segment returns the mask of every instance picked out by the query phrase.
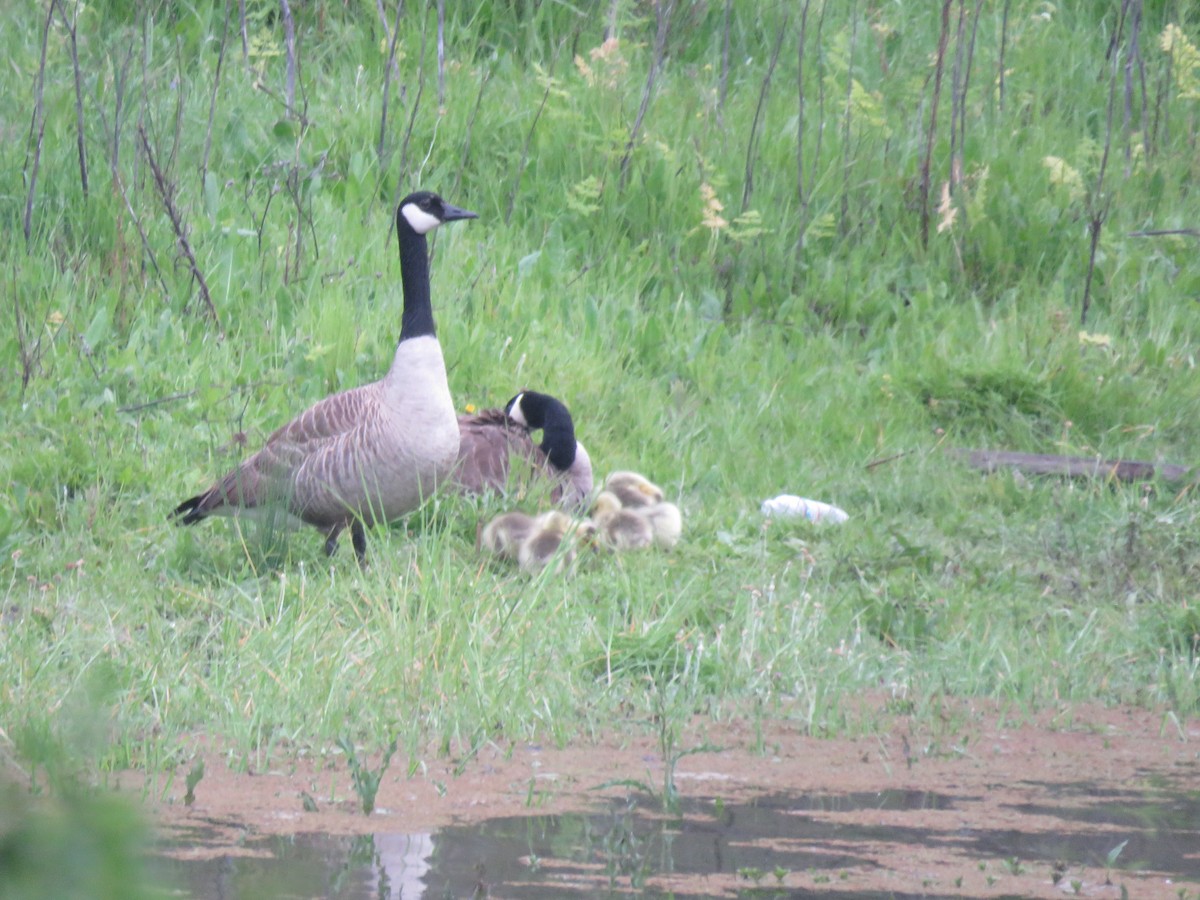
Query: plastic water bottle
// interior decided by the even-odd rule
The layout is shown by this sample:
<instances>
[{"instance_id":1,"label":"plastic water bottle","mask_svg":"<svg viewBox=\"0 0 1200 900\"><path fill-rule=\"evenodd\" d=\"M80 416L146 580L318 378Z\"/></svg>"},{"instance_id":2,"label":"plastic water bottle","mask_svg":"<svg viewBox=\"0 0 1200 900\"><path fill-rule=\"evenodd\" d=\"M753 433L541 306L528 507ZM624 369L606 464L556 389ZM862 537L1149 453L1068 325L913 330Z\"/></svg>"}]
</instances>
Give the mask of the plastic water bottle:
<instances>
[{"instance_id":1,"label":"plastic water bottle","mask_svg":"<svg viewBox=\"0 0 1200 900\"><path fill-rule=\"evenodd\" d=\"M849 517L848 513L838 507L827 503L790 494L783 494L763 501L761 505L761 511L764 516L784 518L802 517L814 522L844 523Z\"/></svg>"}]
</instances>

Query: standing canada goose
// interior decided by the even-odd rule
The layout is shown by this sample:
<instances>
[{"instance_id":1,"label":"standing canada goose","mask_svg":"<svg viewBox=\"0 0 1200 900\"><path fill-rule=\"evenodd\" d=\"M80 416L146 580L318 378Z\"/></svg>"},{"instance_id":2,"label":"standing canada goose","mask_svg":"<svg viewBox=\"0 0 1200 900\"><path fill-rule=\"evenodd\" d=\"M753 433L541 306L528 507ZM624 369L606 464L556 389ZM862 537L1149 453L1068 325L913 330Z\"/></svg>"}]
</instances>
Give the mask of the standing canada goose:
<instances>
[{"instance_id":1,"label":"standing canada goose","mask_svg":"<svg viewBox=\"0 0 1200 900\"><path fill-rule=\"evenodd\" d=\"M427 234L445 222L478 217L475 213L453 206L435 194L419 190L400 202L396 217L404 303L399 340L390 369L381 380L326 397L271 435L264 447L203 493L182 502L172 514L178 524L190 525L213 515L262 515L281 510L290 522L308 523L326 534L325 553L333 554L340 532L349 525L358 562L365 562L366 545L364 525L390 521L414 509L453 468L459 445L459 431L431 306Z\"/></svg>"},{"instance_id":2,"label":"standing canada goose","mask_svg":"<svg viewBox=\"0 0 1200 900\"><path fill-rule=\"evenodd\" d=\"M633 508L652 505L663 501L664 497L662 489L638 473L630 471L617 471L611 473L606 480L605 489L615 494L621 505L627 508Z\"/></svg>"},{"instance_id":3,"label":"standing canada goose","mask_svg":"<svg viewBox=\"0 0 1200 900\"><path fill-rule=\"evenodd\" d=\"M650 520L638 514L640 510L623 508L620 500L615 493L605 489L597 496L592 508L592 517L603 544L612 550L621 551L650 547L654 542L654 531Z\"/></svg>"},{"instance_id":4,"label":"standing canada goose","mask_svg":"<svg viewBox=\"0 0 1200 900\"><path fill-rule=\"evenodd\" d=\"M537 475L548 478L553 485L552 498L566 509L581 509L590 497L593 485L592 467L586 449L576 439L572 417L566 406L555 397L532 391L522 391L510 400L503 410L493 409L459 417L460 440L459 457L453 480L467 493L482 493L488 490L503 490L508 484L512 456L528 460ZM542 443L535 447L530 434L539 429L544 433Z\"/></svg>"}]
</instances>

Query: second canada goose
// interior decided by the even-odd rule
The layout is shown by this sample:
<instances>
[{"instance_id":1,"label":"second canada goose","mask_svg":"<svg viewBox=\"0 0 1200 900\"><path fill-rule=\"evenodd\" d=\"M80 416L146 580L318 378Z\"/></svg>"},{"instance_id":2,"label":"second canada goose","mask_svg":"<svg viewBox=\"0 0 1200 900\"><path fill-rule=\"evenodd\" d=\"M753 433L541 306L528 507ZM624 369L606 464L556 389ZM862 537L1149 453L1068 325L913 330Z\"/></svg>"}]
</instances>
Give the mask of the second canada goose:
<instances>
[{"instance_id":1,"label":"second canada goose","mask_svg":"<svg viewBox=\"0 0 1200 900\"><path fill-rule=\"evenodd\" d=\"M459 417L460 441L459 458L453 479L467 493L481 493L488 490L503 490L508 484L513 456L528 460L537 475L551 480L553 499L566 509L581 509L589 499L593 486L592 468L586 449L576 439L573 420L567 407L555 397L534 391L523 391L512 398L503 410L493 409ZM535 446L530 435L540 428L543 436L541 444Z\"/></svg>"},{"instance_id":2,"label":"second canada goose","mask_svg":"<svg viewBox=\"0 0 1200 900\"><path fill-rule=\"evenodd\" d=\"M402 199L396 215L404 305L399 340L390 369L381 380L326 397L272 434L260 450L206 491L179 504L172 514L178 524L191 525L213 515L262 514L279 510L290 520L310 524L326 534L325 551L332 555L341 532L349 525L358 562L365 562L366 545L364 524L387 522L413 510L451 472L459 449L459 431L431 306L427 234L446 222L477 217L473 212L453 206L432 192L418 191Z\"/></svg>"}]
</instances>

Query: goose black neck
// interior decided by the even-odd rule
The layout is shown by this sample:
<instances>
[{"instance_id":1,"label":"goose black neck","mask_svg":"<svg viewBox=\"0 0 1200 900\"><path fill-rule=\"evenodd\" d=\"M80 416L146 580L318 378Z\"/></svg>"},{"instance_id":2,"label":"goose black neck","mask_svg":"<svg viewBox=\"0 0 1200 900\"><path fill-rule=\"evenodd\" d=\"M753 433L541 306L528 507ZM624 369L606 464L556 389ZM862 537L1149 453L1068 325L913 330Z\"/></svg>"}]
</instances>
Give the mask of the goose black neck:
<instances>
[{"instance_id":1,"label":"goose black neck","mask_svg":"<svg viewBox=\"0 0 1200 900\"><path fill-rule=\"evenodd\" d=\"M423 336L436 336L430 296L430 282L427 238L411 229L401 215L398 226L398 234L402 284L404 303L400 341Z\"/></svg>"},{"instance_id":2,"label":"goose black neck","mask_svg":"<svg viewBox=\"0 0 1200 900\"><path fill-rule=\"evenodd\" d=\"M540 448L554 468L560 471L566 471L574 464L576 453L576 442L572 417L564 404L552 396L528 391L522 397L521 408L530 427L543 429L543 439Z\"/></svg>"}]
</instances>

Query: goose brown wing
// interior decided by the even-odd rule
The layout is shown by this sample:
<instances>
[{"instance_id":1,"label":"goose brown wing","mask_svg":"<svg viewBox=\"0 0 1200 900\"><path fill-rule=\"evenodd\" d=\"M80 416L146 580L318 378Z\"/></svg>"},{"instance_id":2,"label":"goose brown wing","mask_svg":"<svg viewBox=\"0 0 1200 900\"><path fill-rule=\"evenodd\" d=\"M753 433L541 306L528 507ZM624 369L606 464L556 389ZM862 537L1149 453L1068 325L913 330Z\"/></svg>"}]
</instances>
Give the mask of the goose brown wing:
<instances>
[{"instance_id":1,"label":"goose brown wing","mask_svg":"<svg viewBox=\"0 0 1200 900\"><path fill-rule=\"evenodd\" d=\"M503 490L507 484L511 455L532 460L535 448L525 427L515 422L499 409L488 409L475 414L459 416L460 446L454 479L465 491L478 494L489 489Z\"/></svg>"},{"instance_id":2,"label":"goose brown wing","mask_svg":"<svg viewBox=\"0 0 1200 900\"><path fill-rule=\"evenodd\" d=\"M229 473L198 499L196 512L205 515L215 512L224 505L251 508L271 502L280 502L291 506L294 477L305 464L340 444L371 415L375 405L376 384L370 384L326 397L271 434L262 448Z\"/></svg>"},{"instance_id":3,"label":"goose brown wing","mask_svg":"<svg viewBox=\"0 0 1200 900\"><path fill-rule=\"evenodd\" d=\"M379 401L379 388L377 382L330 395L314 404L290 422L278 429L268 438L263 450L274 450L280 457L291 458L293 454L306 456L352 431L372 415Z\"/></svg>"}]
</instances>

